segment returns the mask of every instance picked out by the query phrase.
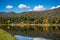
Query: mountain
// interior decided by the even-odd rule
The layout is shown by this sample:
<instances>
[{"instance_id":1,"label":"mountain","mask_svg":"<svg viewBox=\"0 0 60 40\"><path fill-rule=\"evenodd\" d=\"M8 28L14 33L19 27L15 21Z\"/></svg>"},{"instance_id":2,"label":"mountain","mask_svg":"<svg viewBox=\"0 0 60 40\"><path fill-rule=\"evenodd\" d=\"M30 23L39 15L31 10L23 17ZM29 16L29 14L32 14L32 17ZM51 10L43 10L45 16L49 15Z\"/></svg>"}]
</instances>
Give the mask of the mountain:
<instances>
[{"instance_id":1,"label":"mountain","mask_svg":"<svg viewBox=\"0 0 60 40\"><path fill-rule=\"evenodd\" d=\"M17 14L14 12L0 12L0 17L3 16L7 16L7 17Z\"/></svg>"},{"instance_id":2,"label":"mountain","mask_svg":"<svg viewBox=\"0 0 60 40\"><path fill-rule=\"evenodd\" d=\"M0 15L3 14L7 13L5 12L0 12Z\"/></svg>"},{"instance_id":3,"label":"mountain","mask_svg":"<svg viewBox=\"0 0 60 40\"><path fill-rule=\"evenodd\" d=\"M56 9L49 10L41 11L33 11L20 13L10 12L6 13L8 12L0 12L0 16L6 16L13 17L11 16L16 17L18 16L19 17L23 16L28 17L34 17L32 16L37 17L60 17L60 8L56 8ZM1 15L2 14L4 15Z\"/></svg>"},{"instance_id":4,"label":"mountain","mask_svg":"<svg viewBox=\"0 0 60 40\"><path fill-rule=\"evenodd\" d=\"M30 17L36 17L34 18L43 17L48 17L49 18L54 17L58 17L59 19L60 15L60 8L56 8L56 9L49 10L41 11L34 11L28 12L24 12L20 14L21 16Z\"/></svg>"}]
</instances>

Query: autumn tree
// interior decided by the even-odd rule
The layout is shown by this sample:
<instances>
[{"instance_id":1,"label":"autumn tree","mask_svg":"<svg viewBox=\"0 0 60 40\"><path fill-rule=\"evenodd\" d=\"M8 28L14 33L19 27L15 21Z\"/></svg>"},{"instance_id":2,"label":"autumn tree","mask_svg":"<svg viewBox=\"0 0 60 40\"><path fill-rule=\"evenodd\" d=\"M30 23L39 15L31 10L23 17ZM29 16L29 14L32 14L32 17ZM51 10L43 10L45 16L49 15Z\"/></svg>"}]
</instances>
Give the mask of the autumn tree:
<instances>
[{"instance_id":1,"label":"autumn tree","mask_svg":"<svg viewBox=\"0 0 60 40\"><path fill-rule=\"evenodd\" d=\"M43 29L44 31L48 31L48 28L50 28L46 25L50 25L47 23L49 23L49 19L47 18L43 20Z\"/></svg>"},{"instance_id":2,"label":"autumn tree","mask_svg":"<svg viewBox=\"0 0 60 40\"><path fill-rule=\"evenodd\" d=\"M7 28L8 29L10 29L10 20L7 20L8 25Z\"/></svg>"},{"instance_id":3,"label":"autumn tree","mask_svg":"<svg viewBox=\"0 0 60 40\"><path fill-rule=\"evenodd\" d=\"M39 22L39 19L35 19L34 22L36 24L40 23Z\"/></svg>"}]
</instances>

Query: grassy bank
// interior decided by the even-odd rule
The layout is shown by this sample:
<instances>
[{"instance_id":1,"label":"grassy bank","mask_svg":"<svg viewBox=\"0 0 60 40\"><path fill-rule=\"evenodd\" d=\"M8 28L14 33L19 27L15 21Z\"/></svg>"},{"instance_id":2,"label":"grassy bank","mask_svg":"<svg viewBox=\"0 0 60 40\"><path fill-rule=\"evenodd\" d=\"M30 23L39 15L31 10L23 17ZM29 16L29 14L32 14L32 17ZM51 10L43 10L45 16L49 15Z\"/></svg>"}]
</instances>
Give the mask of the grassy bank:
<instances>
[{"instance_id":1,"label":"grassy bank","mask_svg":"<svg viewBox=\"0 0 60 40\"><path fill-rule=\"evenodd\" d=\"M1 29L0 30L0 40L18 40L12 36L8 33L4 31Z\"/></svg>"}]
</instances>

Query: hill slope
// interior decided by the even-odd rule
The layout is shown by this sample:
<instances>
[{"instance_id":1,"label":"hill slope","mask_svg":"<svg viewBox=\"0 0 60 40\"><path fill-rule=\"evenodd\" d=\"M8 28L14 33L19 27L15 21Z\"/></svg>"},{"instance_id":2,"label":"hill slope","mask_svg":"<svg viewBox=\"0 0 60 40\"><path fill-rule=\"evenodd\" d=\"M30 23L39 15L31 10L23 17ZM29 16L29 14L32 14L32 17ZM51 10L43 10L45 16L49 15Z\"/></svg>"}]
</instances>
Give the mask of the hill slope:
<instances>
[{"instance_id":1,"label":"hill slope","mask_svg":"<svg viewBox=\"0 0 60 40\"><path fill-rule=\"evenodd\" d=\"M11 36L11 35L4 31L0 29L0 40L15 40L17 39Z\"/></svg>"},{"instance_id":2,"label":"hill slope","mask_svg":"<svg viewBox=\"0 0 60 40\"><path fill-rule=\"evenodd\" d=\"M37 17L57 17L55 16L59 17L60 15L60 8L55 8L57 9L50 10L40 11L36 11L26 12L20 13L8 12L9 13L4 12L0 12L0 16L9 17L19 17L23 16L28 17L34 17L32 16Z\"/></svg>"}]
</instances>

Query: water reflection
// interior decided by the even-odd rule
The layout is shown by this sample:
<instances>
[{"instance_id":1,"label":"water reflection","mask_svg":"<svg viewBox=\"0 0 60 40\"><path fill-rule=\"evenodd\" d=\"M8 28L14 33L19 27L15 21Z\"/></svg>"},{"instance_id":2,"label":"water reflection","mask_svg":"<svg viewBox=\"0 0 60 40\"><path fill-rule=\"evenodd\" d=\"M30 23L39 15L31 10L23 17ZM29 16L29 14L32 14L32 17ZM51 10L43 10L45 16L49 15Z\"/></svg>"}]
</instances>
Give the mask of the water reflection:
<instances>
[{"instance_id":1,"label":"water reflection","mask_svg":"<svg viewBox=\"0 0 60 40\"><path fill-rule=\"evenodd\" d=\"M15 35L15 37L19 40L49 40L51 39L40 38L36 38L26 37L18 35Z\"/></svg>"},{"instance_id":2,"label":"water reflection","mask_svg":"<svg viewBox=\"0 0 60 40\"><path fill-rule=\"evenodd\" d=\"M55 27L57 26L49 26L49 29L46 25L46 27L42 26L34 25L36 26L29 25L31 26L26 26L24 25L23 27L19 26L17 26L12 23L12 24L7 25L9 24L3 25L1 25L0 28L8 32L13 35L16 35L14 36L20 40L51 40L49 39L44 39L46 38L45 37L53 39L54 40L58 40L59 39L60 40L60 26ZM44 37L44 38L29 38L31 37ZM30 36L30 37L18 36L21 35ZM33 35L33 33L34 33L34 34Z\"/></svg>"}]
</instances>

